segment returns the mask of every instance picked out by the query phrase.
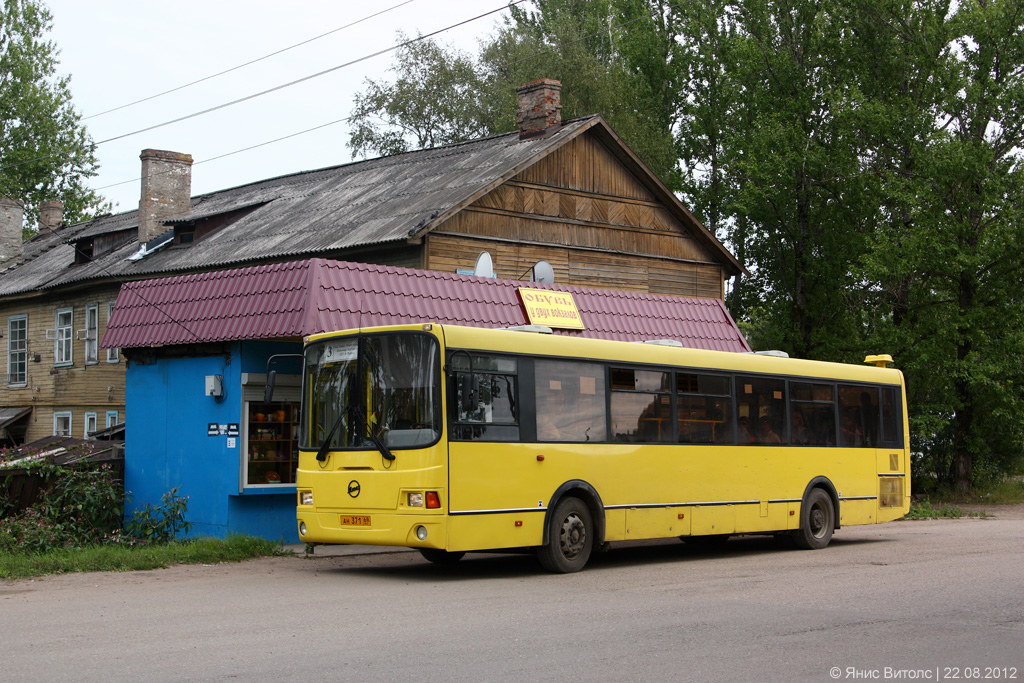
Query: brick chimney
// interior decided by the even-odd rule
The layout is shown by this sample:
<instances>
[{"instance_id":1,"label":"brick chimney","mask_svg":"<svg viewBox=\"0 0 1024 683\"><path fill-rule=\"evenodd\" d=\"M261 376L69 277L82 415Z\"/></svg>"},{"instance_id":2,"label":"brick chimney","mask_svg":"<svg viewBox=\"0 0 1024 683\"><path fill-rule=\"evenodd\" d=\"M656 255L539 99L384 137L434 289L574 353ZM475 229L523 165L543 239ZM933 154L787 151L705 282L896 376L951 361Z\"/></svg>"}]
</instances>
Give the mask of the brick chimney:
<instances>
[{"instance_id":1,"label":"brick chimney","mask_svg":"<svg viewBox=\"0 0 1024 683\"><path fill-rule=\"evenodd\" d=\"M0 268L5 268L15 264L20 260L23 254L22 233L24 218L24 205L21 201L5 197L0 197Z\"/></svg>"},{"instance_id":2,"label":"brick chimney","mask_svg":"<svg viewBox=\"0 0 1024 683\"><path fill-rule=\"evenodd\" d=\"M516 88L519 103L516 119L519 126L519 138L524 139L542 134L550 129L561 125L561 104L560 97L561 85L560 81L549 79L541 79Z\"/></svg>"},{"instance_id":3,"label":"brick chimney","mask_svg":"<svg viewBox=\"0 0 1024 683\"><path fill-rule=\"evenodd\" d=\"M64 206L62 202L58 201L45 201L40 203L39 210L39 231L43 232L56 230L63 224L64 212Z\"/></svg>"},{"instance_id":4,"label":"brick chimney","mask_svg":"<svg viewBox=\"0 0 1024 683\"><path fill-rule=\"evenodd\" d=\"M138 216L139 220L138 240L141 245L167 231L167 227L161 221L187 216L191 211L191 167L193 160L191 155L170 151L144 149L140 155L142 170L141 193Z\"/></svg>"}]
</instances>

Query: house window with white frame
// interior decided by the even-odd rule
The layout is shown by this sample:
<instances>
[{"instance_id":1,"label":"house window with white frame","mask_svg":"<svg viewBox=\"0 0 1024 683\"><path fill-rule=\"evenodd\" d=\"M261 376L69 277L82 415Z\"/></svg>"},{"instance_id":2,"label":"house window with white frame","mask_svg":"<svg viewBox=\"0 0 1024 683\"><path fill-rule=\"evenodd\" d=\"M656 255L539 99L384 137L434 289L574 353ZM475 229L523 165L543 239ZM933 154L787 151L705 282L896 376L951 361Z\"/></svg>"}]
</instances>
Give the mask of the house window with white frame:
<instances>
[{"instance_id":1,"label":"house window with white frame","mask_svg":"<svg viewBox=\"0 0 1024 683\"><path fill-rule=\"evenodd\" d=\"M86 412L84 418L84 438L89 438L90 433L97 431L97 413L93 412Z\"/></svg>"},{"instance_id":2,"label":"house window with white frame","mask_svg":"<svg viewBox=\"0 0 1024 683\"><path fill-rule=\"evenodd\" d=\"M8 317L8 374L7 385L12 386L25 386L27 382L27 361L28 357L27 346L27 315L20 315Z\"/></svg>"},{"instance_id":3,"label":"house window with white frame","mask_svg":"<svg viewBox=\"0 0 1024 683\"><path fill-rule=\"evenodd\" d=\"M85 364L94 364L98 362L98 326L99 308L98 304L90 304L86 307L85 316L86 321L85 338Z\"/></svg>"},{"instance_id":4,"label":"house window with white frame","mask_svg":"<svg viewBox=\"0 0 1024 683\"><path fill-rule=\"evenodd\" d=\"M54 415L54 426L53 435L69 437L72 433L72 412L56 412Z\"/></svg>"},{"instance_id":5,"label":"house window with white frame","mask_svg":"<svg viewBox=\"0 0 1024 683\"><path fill-rule=\"evenodd\" d=\"M55 365L73 365L73 308L66 308L56 310L55 321L55 332L54 361Z\"/></svg>"},{"instance_id":6,"label":"house window with white frame","mask_svg":"<svg viewBox=\"0 0 1024 683\"><path fill-rule=\"evenodd\" d=\"M106 411L106 428L113 427L119 423L118 418L118 411Z\"/></svg>"},{"instance_id":7,"label":"house window with white frame","mask_svg":"<svg viewBox=\"0 0 1024 683\"><path fill-rule=\"evenodd\" d=\"M106 351L106 361L109 363L118 363L120 359L119 348L108 348ZM115 302L108 302L108 327L109 325L110 317L114 308Z\"/></svg>"}]
</instances>

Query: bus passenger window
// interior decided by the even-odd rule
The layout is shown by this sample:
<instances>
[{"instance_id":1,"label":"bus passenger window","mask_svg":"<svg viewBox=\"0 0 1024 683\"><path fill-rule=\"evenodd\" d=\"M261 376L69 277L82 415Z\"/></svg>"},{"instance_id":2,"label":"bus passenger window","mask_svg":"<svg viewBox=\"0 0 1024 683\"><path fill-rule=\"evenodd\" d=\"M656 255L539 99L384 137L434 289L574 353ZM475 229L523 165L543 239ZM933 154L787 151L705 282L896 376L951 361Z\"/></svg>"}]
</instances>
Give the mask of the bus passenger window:
<instances>
[{"instance_id":1,"label":"bus passenger window","mask_svg":"<svg viewBox=\"0 0 1024 683\"><path fill-rule=\"evenodd\" d=\"M583 363L537 360L535 364L536 410L537 440L543 442L603 442L607 440L604 367L593 363Z\"/></svg>"},{"instance_id":2,"label":"bus passenger window","mask_svg":"<svg viewBox=\"0 0 1024 683\"><path fill-rule=\"evenodd\" d=\"M677 399L677 419L680 443L711 443L726 444L733 443L731 382L728 377L682 373L676 373Z\"/></svg>"},{"instance_id":3,"label":"bus passenger window","mask_svg":"<svg viewBox=\"0 0 1024 683\"><path fill-rule=\"evenodd\" d=\"M612 368L611 373L612 392L611 399L611 418L613 439L617 441L636 442L670 442L673 438L673 430L669 389L669 373L652 371Z\"/></svg>"},{"instance_id":4,"label":"bus passenger window","mask_svg":"<svg viewBox=\"0 0 1024 683\"><path fill-rule=\"evenodd\" d=\"M459 352L451 355L449 361L454 370L451 394L454 398L452 405L454 417L451 433L454 440L519 441L518 388L517 366L516 359L473 355L471 364L468 354Z\"/></svg>"},{"instance_id":5,"label":"bus passenger window","mask_svg":"<svg viewBox=\"0 0 1024 683\"><path fill-rule=\"evenodd\" d=\"M840 446L851 447L877 447L880 429L879 387L874 386L839 385L840 419Z\"/></svg>"},{"instance_id":6,"label":"bus passenger window","mask_svg":"<svg viewBox=\"0 0 1024 683\"><path fill-rule=\"evenodd\" d=\"M739 424L739 443L751 443L769 445L779 444L788 437L785 421L785 380L768 377L753 377L739 376L737 380L737 408Z\"/></svg>"},{"instance_id":7,"label":"bus passenger window","mask_svg":"<svg viewBox=\"0 0 1024 683\"><path fill-rule=\"evenodd\" d=\"M821 446L830 446L835 444L835 410L834 387L830 384L790 382L791 441L792 445Z\"/></svg>"},{"instance_id":8,"label":"bus passenger window","mask_svg":"<svg viewBox=\"0 0 1024 683\"><path fill-rule=\"evenodd\" d=\"M881 391L882 395L882 430L881 445L888 446L902 447L901 419L902 415L902 401L899 387L883 387Z\"/></svg>"}]
</instances>

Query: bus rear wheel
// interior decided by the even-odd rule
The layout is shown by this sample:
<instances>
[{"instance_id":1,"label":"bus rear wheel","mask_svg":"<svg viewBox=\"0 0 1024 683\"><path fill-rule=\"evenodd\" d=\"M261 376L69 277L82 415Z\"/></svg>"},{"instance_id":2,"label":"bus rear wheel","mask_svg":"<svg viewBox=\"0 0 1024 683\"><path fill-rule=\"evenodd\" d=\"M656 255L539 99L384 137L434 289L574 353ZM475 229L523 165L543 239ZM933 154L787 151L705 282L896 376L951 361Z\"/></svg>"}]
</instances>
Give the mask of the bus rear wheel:
<instances>
[{"instance_id":1,"label":"bus rear wheel","mask_svg":"<svg viewBox=\"0 0 1024 683\"><path fill-rule=\"evenodd\" d=\"M449 552L444 550L428 548L419 548L419 551L425 559L432 563L442 565L454 565L466 554L463 552Z\"/></svg>"},{"instance_id":2,"label":"bus rear wheel","mask_svg":"<svg viewBox=\"0 0 1024 683\"><path fill-rule=\"evenodd\" d=\"M578 498L570 497L562 500L558 503L549 518L548 543L539 547L537 552L539 561L546 570L556 573L570 573L580 571L586 564L592 552L594 541L592 515L587 505Z\"/></svg>"},{"instance_id":3,"label":"bus rear wheel","mask_svg":"<svg viewBox=\"0 0 1024 683\"><path fill-rule=\"evenodd\" d=\"M801 509L801 521L800 528L794 532L793 539L797 547L804 549L822 549L828 545L832 537L835 524L835 513L831 497L822 488L814 488L809 494Z\"/></svg>"}]
</instances>

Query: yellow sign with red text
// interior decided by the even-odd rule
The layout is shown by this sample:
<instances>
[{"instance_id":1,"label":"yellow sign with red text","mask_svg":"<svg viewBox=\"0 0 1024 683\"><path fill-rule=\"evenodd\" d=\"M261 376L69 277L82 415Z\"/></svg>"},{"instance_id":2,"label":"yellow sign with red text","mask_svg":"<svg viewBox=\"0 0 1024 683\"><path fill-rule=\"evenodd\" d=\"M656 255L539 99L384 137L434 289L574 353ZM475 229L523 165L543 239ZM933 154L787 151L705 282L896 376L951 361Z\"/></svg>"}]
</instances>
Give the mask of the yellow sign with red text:
<instances>
[{"instance_id":1,"label":"yellow sign with red text","mask_svg":"<svg viewBox=\"0 0 1024 683\"><path fill-rule=\"evenodd\" d=\"M582 319L573 298L570 293L520 287L518 292L526 310L528 319L531 324L563 329L585 329Z\"/></svg>"}]
</instances>

